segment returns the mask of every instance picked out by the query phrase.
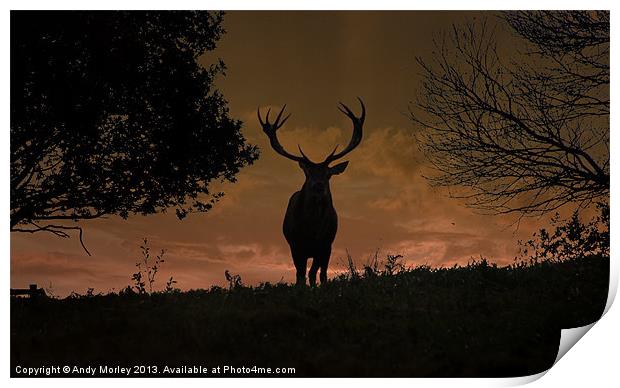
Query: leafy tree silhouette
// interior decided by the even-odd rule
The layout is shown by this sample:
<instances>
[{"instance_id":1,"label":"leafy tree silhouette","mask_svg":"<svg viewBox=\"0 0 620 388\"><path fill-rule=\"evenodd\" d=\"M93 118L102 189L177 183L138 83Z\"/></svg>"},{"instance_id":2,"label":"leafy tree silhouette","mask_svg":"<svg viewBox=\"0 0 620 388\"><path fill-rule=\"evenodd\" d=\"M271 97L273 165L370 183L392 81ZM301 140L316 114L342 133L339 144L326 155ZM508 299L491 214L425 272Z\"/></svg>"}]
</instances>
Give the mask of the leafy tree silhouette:
<instances>
[{"instance_id":1,"label":"leafy tree silhouette","mask_svg":"<svg viewBox=\"0 0 620 388\"><path fill-rule=\"evenodd\" d=\"M258 157L257 147L247 144L240 130L243 123L228 116L227 102L214 85L215 76L224 73L225 64L220 60L206 68L197 63L198 57L214 49L223 32L222 12L11 12L11 232L48 232L66 238L70 229L82 230L72 222L114 214L126 218L131 214L153 214L173 207L181 220L191 211L208 211L223 193L209 191L209 184L214 180L234 182L239 169L250 164Z\"/></svg>"}]
</instances>

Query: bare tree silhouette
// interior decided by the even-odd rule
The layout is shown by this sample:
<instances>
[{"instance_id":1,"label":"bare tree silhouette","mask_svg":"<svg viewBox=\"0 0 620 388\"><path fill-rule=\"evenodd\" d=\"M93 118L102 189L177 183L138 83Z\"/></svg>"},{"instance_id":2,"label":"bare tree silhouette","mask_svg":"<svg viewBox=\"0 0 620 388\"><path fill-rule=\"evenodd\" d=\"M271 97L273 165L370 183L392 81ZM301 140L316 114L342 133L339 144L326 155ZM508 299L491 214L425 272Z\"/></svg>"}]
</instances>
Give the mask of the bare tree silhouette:
<instances>
[{"instance_id":1,"label":"bare tree silhouette","mask_svg":"<svg viewBox=\"0 0 620 388\"><path fill-rule=\"evenodd\" d=\"M365 106L359 97L362 111L358 118L347 106L341 103L339 109L350 118L353 124L353 130L352 137L347 147L336 154L337 147L320 163L313 162L304 154L300 146L298 146L301 156L296 156L287 152L280 143L275 132L286 122L290 115L282 118L286 105L281 110L273 123L269 123L269 109L264 122L258 109L258 118L263 130L268 137L272 148L279 154L298 163L305 175L305 181L300 191L295 192L290 198L283 224L283 233L289 245L296 270L296 281L298 285L305 285L307 264L308 258L313 258L312 265L308 274L310 285L316 286L316 272L320 269L320 280L322 285L327 279L327 270L331 253L332 244L337 232L337 214L333 205L329 182L330 178L345 171L349 161L340 163L330 168L329 164L343 157L357 147L362 139L363 125L365 118Z\"/></svg>"},{"instance_id":2,"label":"bare tree silhouette","mask_svg":"<svg viewBox=\"0 0 620 388\"><path fill-rule=\"evenodd\" d=\"M453 188L452 196L465 199L469 206L490 213L516 213L520 215L541 215L569 203L585 206L606 199L609 194L609 12L575 11L558 12L552 11L529 12L503 12L502 17L527 47L521 56L508 59L502 52L515 52L511 48L497 45L495 40L497 28L489 28L486 20L461 28L455 27L451 33L436 42L437 48L431 61L418 58L424 78L422 91L416 105L410 107L410 118L426 129L417 134L421 147L438 173L429 177L431 184Z\"/></svg>"}]
</instances>

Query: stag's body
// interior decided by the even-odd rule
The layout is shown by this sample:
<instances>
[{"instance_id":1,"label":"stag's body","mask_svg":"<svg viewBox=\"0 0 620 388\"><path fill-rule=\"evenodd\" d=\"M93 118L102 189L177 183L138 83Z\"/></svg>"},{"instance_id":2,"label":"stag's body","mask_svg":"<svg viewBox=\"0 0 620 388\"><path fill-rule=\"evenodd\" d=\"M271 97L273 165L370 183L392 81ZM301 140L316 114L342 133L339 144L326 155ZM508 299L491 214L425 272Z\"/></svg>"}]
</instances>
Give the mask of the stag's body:
<instances>
[{"instance_id":1,"label":"stag's body","mask_svg":"<svg viewBox=\"0 0 620 388\"><path fill-rule=\"evenodd\" d=\"M332 202L332 198L328 186L326 196L313 196L311 191L305 183L301 190L293 194L290 198L283 224L283 233L290 247L293 261L297 271L297 283L305 282L305 273L308 258L314 258L309 274L311 286L315 284L317 269L321 270L320 278L322 283L326 281L328 265L331 253L331 248L337 232L337 214Z\"/></svg>"},{"instance_id":2,"label":"stag's body","mask_svg":"<svg viewBox=\"0 0 620 388\"><path fill-rule=\"evenodd\" d=\"M259 120L275 151L292 160L297 161L304 172L306 179L300 191L293 194L290 198L283 224L283 233L289 245L296 270L297 284L304 285L308 258L313 258L312 265L309 272L309 279L312 286L316 285L316 274L320 267L320 279L323 284L327 279L327 269L331 254L332 244L336 235L338 223L337 214L333 205L329 182L330 177L341 173L347 168L348 162L344 162L329 168L330 163L342 157L359 145L362 138L362 127L365 116L365 108L360 99L362 106L362 114L359 119L342 103L340 110L344 113L353 121L354 127L353 135L350 143L344 150L337 154L335 149L322 163L316 163L307 158L299 147L301 157L290 154L281 146L276 136L276 131L282 126L289 116L280 121L285 108L283 107L273 124L269 123L269 111L264 123L259 113Z\"/></svg>"}]
</instances>

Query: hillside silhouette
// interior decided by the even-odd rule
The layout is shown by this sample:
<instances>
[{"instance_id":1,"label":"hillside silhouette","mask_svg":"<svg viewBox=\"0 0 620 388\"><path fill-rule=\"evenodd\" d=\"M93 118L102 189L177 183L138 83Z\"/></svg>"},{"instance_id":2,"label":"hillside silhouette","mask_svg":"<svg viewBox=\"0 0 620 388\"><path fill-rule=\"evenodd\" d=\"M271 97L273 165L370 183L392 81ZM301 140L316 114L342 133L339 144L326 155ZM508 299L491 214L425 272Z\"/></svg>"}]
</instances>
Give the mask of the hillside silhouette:
<instances>
[{"instance_id":1,"label":"hillside silhouette","mask_svg":"<svg viewBox=\"0 0 620 388\"><path fill-rule=\"evenodd\" d=\"M452 268L402 267L391 256L383 267L376 263L361 270L352 269L318 288L297 287L283 283L246 287L232 280L230 288L213 287L209 290L175 291L141 295L130 291L118 294L74 296L63 299L43 298L11 300L11 361L13 374L16 365L35 366L46 364L91 365L136 365L179 366L183 365L283 367L295 367L295 376L367 376L504 377L529 375L551 368L557 354L561 329L591 324L602 316L608 293L609 259L596 256L556 262L524 262L500 268L483 260Z\"/></svg>"}]
</instances>

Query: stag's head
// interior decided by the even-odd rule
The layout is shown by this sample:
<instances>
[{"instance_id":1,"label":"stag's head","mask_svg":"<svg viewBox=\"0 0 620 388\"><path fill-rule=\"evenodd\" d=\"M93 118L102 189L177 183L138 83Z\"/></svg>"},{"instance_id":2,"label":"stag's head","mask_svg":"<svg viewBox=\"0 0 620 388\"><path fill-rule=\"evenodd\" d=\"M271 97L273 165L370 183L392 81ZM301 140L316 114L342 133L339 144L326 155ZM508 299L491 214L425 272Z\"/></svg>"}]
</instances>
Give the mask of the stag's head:
<instances>
[{"instance_id":1,"label":"stag's head","mask_svg":"<svg viewBox=\"0 0 620 388\"><path fill-rule=\"evenodd\" d=\"M365 117L365 107L361 99L358 96L361 106L361 116L357 117L353 113L346 105L340 103L338 109L348 117L350 118L353 124L353 130L352 137L347 147L337 153L338 144L334 149L322 162L313 162L306 156L300 146L298 145L300 156L294 155L286 151L280 143L276 134L277 130L283 126L290 116L290 114L282 118L286 105L281 110L272 124L269 120L270 108L268 111L264 121L258 109L258 118L263 130L268 137L272 148L279 154L291 160L296 161L305 174L304 190L310 195L316 198L324 197L330 194L329 185L329 181L332 176L340 174L345 171L349 161L342 162L330 167L330 164L342 158L358 146L362 139L362 130Z\"/></svg>"}]
</instances>

